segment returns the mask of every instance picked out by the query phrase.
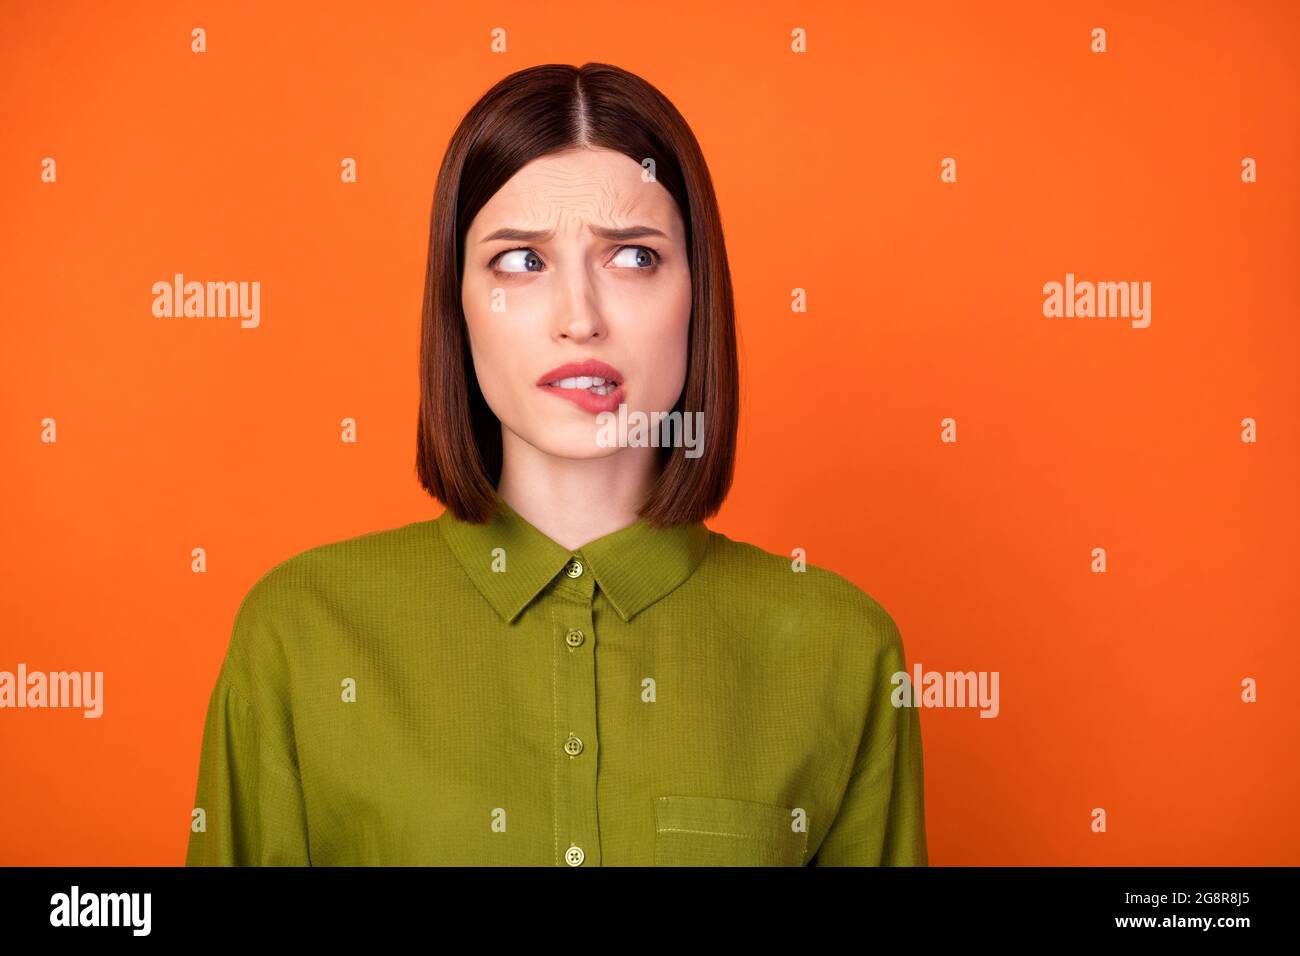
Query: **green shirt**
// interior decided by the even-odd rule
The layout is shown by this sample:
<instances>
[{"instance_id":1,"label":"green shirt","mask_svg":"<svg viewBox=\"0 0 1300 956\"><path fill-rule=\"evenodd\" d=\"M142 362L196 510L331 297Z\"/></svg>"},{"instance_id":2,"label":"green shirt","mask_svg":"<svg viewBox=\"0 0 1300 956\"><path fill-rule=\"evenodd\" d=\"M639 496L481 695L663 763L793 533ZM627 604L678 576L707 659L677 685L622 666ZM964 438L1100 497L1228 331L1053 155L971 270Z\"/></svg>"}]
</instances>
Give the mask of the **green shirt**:
<instances>
[{"instance_id":1,"label":"green shirt","mask_svg":"<svg viewBox=\"0 0 1300 956\"><path fill-rule=\"evenodd\" d=\"M901 635L888 613L866 593L831 571L789 560L694 523L663 530L638 522L569 552L499 501L499 514L484 526L461 522L451 514L312 548L272 568L251 587L240 607L206 715L186 865L926 865L921 737L917 709L892 705L893 675L906 671Z\"/></svg>"}]
</instances>

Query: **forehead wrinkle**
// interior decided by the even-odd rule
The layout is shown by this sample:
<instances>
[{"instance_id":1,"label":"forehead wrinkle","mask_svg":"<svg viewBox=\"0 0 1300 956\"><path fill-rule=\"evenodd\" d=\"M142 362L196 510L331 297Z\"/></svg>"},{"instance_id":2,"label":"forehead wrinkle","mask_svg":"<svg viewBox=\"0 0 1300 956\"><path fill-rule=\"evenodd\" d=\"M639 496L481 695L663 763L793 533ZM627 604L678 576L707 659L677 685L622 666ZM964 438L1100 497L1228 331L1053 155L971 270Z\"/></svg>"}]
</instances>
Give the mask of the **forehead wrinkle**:
<instances>
[{"instance_id":1,"label":"forehead wrinkle","mask_svg":"<svg viewBox=\"0 0 1300 956\"><path fill-rule=\"evenodd\" d=\"M679 235L675 206L664 215L663 200L668 198L666 191L643 179L639 165L623 171L558 161L546 161L534 166L508 184L496 199L498 203L515 206L518 211L495 216L500 225L532 230L551 231L558 235L572 231L576 224L580 232L587 223L615 228L636 224L658 226L671 237ZM483 223L483 232L498 223ZM637 216L637 209L644 209L645 215ZM652 194L646 194L645 186L651 186Z\"/></svg>"},{"instance_id":2,"label":"forehead wrinkle","mask_svg":"<svg viewBox=\"0 0 1300 956\"><path fill-rule=\"evenodd\" d=\"M532 197L537 204L547 207L553 213L555 225L568 227L588 221L614 226L613 215L617 206L618 189L612 177L602 173L596 178L587 170L569 172L561 169L540 172L540 178L550 181L541 189L532 191Z\"/></svg>"},{"instance_id":3,"label":"forehead wrinkle","mask_svg":"<svg viewBox=\"0 0 1300 956\"><path fill-rule=\"evenodd\" d=\"M633 221L631 214L644 198L639 189L623 190L622 195L614 177L604 175L595 180L586 175L572 178L570 182L557 182L555 177L540 177L552 180L541 188L519 188L526 197L527 210L525 223L512 223L520 228L537 229L552 229L558 233L585 229L588 223L614 228L626 225ZM664 230L671 232L671 223Z\"/></svg>"}]
</instances>

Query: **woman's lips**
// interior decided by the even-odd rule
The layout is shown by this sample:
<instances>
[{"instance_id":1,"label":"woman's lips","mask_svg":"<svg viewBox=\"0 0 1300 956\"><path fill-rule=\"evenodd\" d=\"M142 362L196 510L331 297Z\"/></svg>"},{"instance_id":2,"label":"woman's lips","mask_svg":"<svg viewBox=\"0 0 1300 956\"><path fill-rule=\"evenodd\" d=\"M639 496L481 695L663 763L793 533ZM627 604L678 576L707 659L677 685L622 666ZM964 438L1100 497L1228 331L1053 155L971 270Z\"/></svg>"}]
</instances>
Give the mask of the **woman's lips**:
<instances>
[{"instance_id":1,"label":"woman's lips","mask_svg":"<svg viewBox=\"0 0 1300 956\"><path fill-rule=\"evenodd\" d=\"M624 390L621 384L606 394L598 394L589 388L574 387L567 388L545 384L537 386L542 390L572 402L590 413L615 412L624 398Z\"/></svg>"},{"instance_id":2,"label":"woman's lips","mask_svg":"<svg viewBox=\"0 0 1300 956\"><path fill-rule=\"evenodd\" d=\"M589 359L581 362L567 363L542 375L536 383L540 389L572 402L590 413L615 412L624 399L623 374L612 366L595 359Z\"/></svg>"}]
</instances>

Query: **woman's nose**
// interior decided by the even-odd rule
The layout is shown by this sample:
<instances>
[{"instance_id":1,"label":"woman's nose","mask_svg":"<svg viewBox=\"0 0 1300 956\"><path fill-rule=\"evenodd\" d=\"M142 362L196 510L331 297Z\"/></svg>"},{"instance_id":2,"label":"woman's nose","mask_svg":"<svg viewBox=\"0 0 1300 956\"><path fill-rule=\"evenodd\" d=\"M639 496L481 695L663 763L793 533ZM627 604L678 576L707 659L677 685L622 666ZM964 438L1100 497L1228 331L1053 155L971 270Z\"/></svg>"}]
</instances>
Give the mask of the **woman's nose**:
<instances>
[{"instance_id":1,"label":"woman's nose","mask_svg":"<svg viewBox=\"0 0 1300 956\"><path fill-rule=\"evenodd\" d=\"M553 304L555 310L554 323L555 332L559 337L580 342L606 334L597 293L587 266L579 261L565 273L561 285L562 291Z\"/></svg>"}]
</instances>

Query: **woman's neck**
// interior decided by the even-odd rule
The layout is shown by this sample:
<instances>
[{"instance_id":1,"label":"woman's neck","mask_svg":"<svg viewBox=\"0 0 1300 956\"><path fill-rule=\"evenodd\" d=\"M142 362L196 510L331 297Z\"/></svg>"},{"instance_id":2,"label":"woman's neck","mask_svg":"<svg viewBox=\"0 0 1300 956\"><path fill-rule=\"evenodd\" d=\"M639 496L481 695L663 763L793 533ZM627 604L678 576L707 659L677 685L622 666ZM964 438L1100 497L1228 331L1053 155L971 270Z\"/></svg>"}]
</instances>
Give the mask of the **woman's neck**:
<instances>
[{"instance_id":1,"label":"woman's neck","mask_svg":"<svg viewBox=\"0 0 1300 956\"><path fill-rule=\"evenodd\" d=\"M657 447L622 447L603 457L581 459L559 457L532 446L510 430L503 427L503 466L497 492L520 516L564 548L572 550L635 522L655 477Z\"/></svg>"}]
</instances>

